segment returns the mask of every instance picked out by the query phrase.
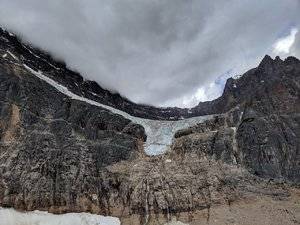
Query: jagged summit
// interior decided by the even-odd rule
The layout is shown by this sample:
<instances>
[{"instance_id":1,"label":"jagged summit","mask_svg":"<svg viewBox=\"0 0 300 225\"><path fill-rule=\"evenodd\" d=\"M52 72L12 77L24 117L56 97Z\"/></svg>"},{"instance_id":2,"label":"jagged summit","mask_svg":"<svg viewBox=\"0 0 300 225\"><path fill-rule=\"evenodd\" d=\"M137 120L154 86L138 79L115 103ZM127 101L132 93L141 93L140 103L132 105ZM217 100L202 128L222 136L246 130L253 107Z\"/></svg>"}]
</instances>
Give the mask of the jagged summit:
<instances>
[{"instance_id":1,"label":"jagged summit","mask_svg":"<svg viewBox=\"0 0 300 225\"><path fill-rule=\"evenodd\" d=\"M273 59L271 56L267 55L262 59L262 60L258 67L262 68L266 68L271 67L275 65L276 65L280 66L278 65L286 64L290 61L295 61L295 62L299 61L296 57L290 56L283 60L278 56L277 56Z\"/></svg>"},{"instance_id":2,"label":"jagged summit","mask_svg":"<svg viewBox=\"0 0 300 225\"><path fill-rule=\"evenodd\" d=\"M265 55L260 64L259 65L259 66L263 66L268 65L273 63L273 58L272 60L271 56L267 55Z\"/></svg>"}]
</instances>

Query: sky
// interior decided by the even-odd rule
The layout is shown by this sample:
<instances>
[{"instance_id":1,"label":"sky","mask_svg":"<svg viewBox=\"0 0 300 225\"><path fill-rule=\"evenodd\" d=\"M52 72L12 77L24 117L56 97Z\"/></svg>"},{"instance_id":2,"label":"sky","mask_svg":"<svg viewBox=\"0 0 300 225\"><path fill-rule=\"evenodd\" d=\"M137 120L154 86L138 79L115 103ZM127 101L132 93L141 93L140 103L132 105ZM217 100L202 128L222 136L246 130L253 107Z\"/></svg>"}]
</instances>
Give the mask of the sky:
<instances>
[{"instance_id":1,"label":"sky","mask_svg":"<svg viewBox=\"0 0 300 225\"><path fill-rule=\"evenodd\" d=\"M0 0L0 26L18 34L24 41L49 52L57 59L65 61L68 67L81 73L84 78L96 81L104 88L117 92L135 102L160 106L192 107L203 101L215 99L221 95L227 78L244 73L249 69L256 66L266 54L273 56L279 55L284 58L290 55L300 57L300 0L216 0L212 1L202 0L63 0Z\"/></svg>"}]
</instances>

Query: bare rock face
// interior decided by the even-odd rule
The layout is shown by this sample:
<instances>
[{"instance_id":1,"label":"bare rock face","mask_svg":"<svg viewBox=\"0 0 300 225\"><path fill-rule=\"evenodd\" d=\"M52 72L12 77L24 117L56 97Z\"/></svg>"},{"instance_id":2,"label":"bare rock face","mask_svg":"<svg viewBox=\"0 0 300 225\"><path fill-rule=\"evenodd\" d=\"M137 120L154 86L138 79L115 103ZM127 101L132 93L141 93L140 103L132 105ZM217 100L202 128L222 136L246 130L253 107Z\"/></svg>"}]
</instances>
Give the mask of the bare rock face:
<instances>
[{"instance_id":1,"label":"bare rock face","mask_svg":"<svg viewBox=\"0 0 300 225\"><path fill-rule=\"evenodd\" d=\"M202 103L190 110L174 108L163 109L134 104L118 95L110 93L92 82L84 81L80 75L67 69L63 63L56 62L48 55L20 42L16 37L1 30L0 50L0 207L13 207L20 210L45 210L56 213L73 212L89 212L119 217L124 225L157 224L219 224L215 221L225 218L223 224L242 223L250 225L256 214L263 218L262 214L256 212L256 207L267 209L273 204L282 203L289 214L287 225L300 223L295 205L286 204L299 197L300 167L300 100L300 63L298 59L290 57L283 61L278 58L265 57L259 66L249 71L238 79L228 79L223 95L214 101ZM214 118L175 133L172 147L163 155L150 157L145 155L143 145L146 137L144 128L119 115L114 114L103 108L69 98L58 91L26 70L23 64L29 65L34 69L44 71L46 75L67 87L75 93L128 112L133 115L154 119L171 119L210 114L215 114ZM246 213L248 205L252 216L244 216L242 220L233 215L233 210L241 214Z\"/></svg>"},{"instance_id":2,"label":"bare rock face","mask_svg":"<svg viewBox=\"0 0 300 225\"><path fill-rule=\"evenodd\" d=\"M202 154L204 152L216 159L228 163L241 165L252 173L262 177L276 179L281 179L299 183L300 175L300 157L299 153L300 139L300 113L299 85L300 79L300 62L297 58L290 57L283 61L278 58L273 60L269 57L265 57L261 64L256 68L248 72L238 80L228 79L224 93L221 99L224 103L225 110L230 101L225 99L231 99L231 102L241 102L237 105L232 103L235 107L225 113L218 115L213 119L185 130L180 131L175 135L176 139L174 150L180 154L194 152ZM182 145L176 144L179 140Z\"/></svg>"},{"instance_id":3,"label":"bare rock face","mask_svg":"<svg viewBox=\"0 0 300 225\"><path fill-rule=\"evenodd\" d=\"M0 80L1 86L1 118L0 122L1 140L0 150L1 154L0 165L0 201L2 205L31 210L38 208L47 209L57 206L71 210L90 210L92 200L91 196L100 194L103 202L102 207L106 206L105 191L113 191L114 182L120 182L117 177L108 173L105 167L111 164L137 157L139 153L139 140L143 142L144 136L143 128L122 117L95 106L69 99L56 91L21 67L16 65L10 65L2 64ZM18 69L18 76L13 72Z\"/></svg>"},{"instance_id":4,"label":"bare rock face","mask_svg":"<svg viewBox=\"0 0 300 225\"><path fill-rule=\"evenodd\" d=\"M298 113L288 115L270 114L263 116L252 115L249 119L248 110L255 111L246 108L246 113L238 109L229 112L225 114L216 116L213 120L209 120L202 124L197 125L188 129L179 131L175 134L176 139L173 145L173 149L177 154L182 155L188 154L192 152L198 155L204 153L212 157L216 160L220 160L229 164L242 166L252 173L261 177L280 180L284 180L292 182L299 183L299 155L298 151L299 147L299 120L300 118ZM234 115L238 115L238 119L235 122Z\"/></svg>"}]
</instances>

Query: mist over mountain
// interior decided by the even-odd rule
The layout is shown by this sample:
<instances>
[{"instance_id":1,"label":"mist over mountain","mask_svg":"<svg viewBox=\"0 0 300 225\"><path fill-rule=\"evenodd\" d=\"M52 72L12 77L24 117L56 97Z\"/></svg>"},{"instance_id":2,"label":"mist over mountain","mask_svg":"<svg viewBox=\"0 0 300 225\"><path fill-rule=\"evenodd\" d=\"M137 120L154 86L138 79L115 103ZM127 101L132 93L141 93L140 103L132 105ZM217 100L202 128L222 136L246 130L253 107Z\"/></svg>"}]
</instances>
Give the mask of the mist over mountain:
<instances>
[{"instance_id":1,"label":"mist over mountain","mask_svg":"<svg viewBox=\"0 0 300 225\"><path fill-rule=\"evenodd\" d=\"M101 87L118 93L137 103L144 103L159 106L172 106L191 107L197 105L199 101L211 100L220 96L224 88L226 79L232 76L243 73L256 66L264 55L273 53L275 43L282 39L289 37L291 30L299 30L299 16L300 6L298 0L234 1L185 1L177 0L159 1L155 0L145 1L134 0L102 1L93 0L85 1L76 0L68 1L53 0L49 1L29 0L25 4L23 0L0 0L0 23L7 29L18 34L22 39L41 49L45 50L57 59L64 61L69 68L78 72L86 79L96 81ZM295 42L288 46L282 41L284 52L277 51L273 57L281 53L284 58L290 55L299 56L299 31L295 35Z\"/></svg>"}]
</instances>

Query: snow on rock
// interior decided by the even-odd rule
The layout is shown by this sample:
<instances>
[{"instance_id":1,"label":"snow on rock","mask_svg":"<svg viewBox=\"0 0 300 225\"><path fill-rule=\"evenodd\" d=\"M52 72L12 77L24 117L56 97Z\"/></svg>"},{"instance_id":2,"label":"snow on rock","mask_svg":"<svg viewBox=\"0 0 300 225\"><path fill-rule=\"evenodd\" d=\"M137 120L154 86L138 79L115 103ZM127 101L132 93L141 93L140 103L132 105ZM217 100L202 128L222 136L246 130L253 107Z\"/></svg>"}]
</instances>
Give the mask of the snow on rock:
<instances>
[{"instance_id":1,"label":"snow on rock","mask_svg":"<svg viewBox=\"0 0 300 225\"><path fill-rule=\"evenodd\" d=\"M57 70L59 70L61 69L57 67L50 63L46 60L42 58L36 54L27 47L24 45L22 45L26 50L30 52L30 54L39 59L47 63L48 65Z\"/></svg>"},{"instance_id":2,"label":"snow on rock","mask_svg":"<svg viewBox=\"0 0 300 225\"><path fill-rule=\"evenodd\" d=\"M14 58L12 59L18 60L18 59L14 54L9 51L7 51L8 54L12 57Z\"/></svg>"},{"instance_id":3,"label":"snow on rock","mask_svg":"<svg viewBox=\"0 0 300 225\"><path fill-rule=\"evenodd\" d=\"M48 77L44 75L41 71L36 71L27 66L28 65L23 64L25 68L29 71L34 75L43 80L55 88L60 92L64 94L73 99L85 102L89 104L101 107L107 109L113 113L118 114L130 120L135 123L142 125L145 129L147 140L145 144L145 150L146 154L151 155L157 155L165 153L169 148L171 146L174 135L178 130L187 128L191 126L195 125L213 117L213 115L194 117L186 119L175 121L171 121L153 120L135 117L125 112L92 100L83 97L75 94L68 90L67 88Z\"/></svg>"},{"instance_id":4,"label":"snow on rock","mask_svg":"<svg viewBox=\"0 0 300 225\"><path fill-rule=\"evenodd\" d=\"M27 212L19 212L13 209L0 208L0 225L120 225L120 220L115 217L108 217L99 215L95 215L87 213L71 213L56 215L46 212L39 211Z\"/></svg>"},{"instance_id":5,"label":"snow on rock","mask_svg":"<svg viewBox=\"0 0 300 225\"><path fill-rule=\"evenodd\" d=\"M234 80L237 80L241 78L243 76L241 75L236 75L232 77Z\"/></svg>"}]
</instances>

